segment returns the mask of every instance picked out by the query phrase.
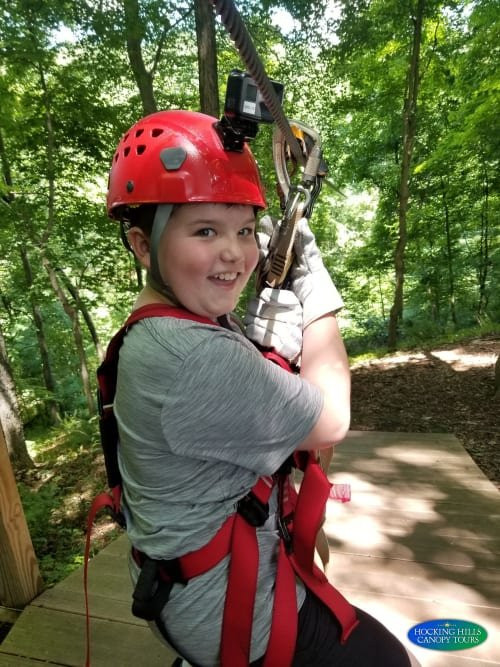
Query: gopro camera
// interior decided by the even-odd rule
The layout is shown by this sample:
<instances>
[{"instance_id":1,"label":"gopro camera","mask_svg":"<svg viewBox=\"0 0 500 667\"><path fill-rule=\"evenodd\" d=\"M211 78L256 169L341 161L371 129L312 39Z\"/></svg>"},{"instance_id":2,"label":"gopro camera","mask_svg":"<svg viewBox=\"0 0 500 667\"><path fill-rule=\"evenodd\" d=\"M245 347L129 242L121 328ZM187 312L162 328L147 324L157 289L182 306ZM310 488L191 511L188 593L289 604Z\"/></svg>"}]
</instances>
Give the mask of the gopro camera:
<instances>
[{"instance_id":1,"label":"gopro camera","mask_svg":"<svg viewBox=\"0 0 500 667\"><path fill-rule=\"evenodd\" d=\"M220 121L216 124L216 128L223 141L225 150L234 151L242 151L244 142L249 141L257 135L258 123L274 123L273 117L266 105L255 81L249 74L237 69L233 69L228 77L224 110L224 114ZM283 99L284 85L276 81L270 80L281 105Z\"/></svg>"},{"instance_id":2,"label":"gopro camera","mask_svg":"<svg viewBox=\"0 0 500 667\"><path fill-rule=\"evenodd\" d=\"M224 113L238 118L256 122L272 123L274 120L266 105L260 92L253 78L247 73L234 68L228 76ZM276 81L270 80L281 104L283 99L284 85Z\"/></svg>"}]
</instances>

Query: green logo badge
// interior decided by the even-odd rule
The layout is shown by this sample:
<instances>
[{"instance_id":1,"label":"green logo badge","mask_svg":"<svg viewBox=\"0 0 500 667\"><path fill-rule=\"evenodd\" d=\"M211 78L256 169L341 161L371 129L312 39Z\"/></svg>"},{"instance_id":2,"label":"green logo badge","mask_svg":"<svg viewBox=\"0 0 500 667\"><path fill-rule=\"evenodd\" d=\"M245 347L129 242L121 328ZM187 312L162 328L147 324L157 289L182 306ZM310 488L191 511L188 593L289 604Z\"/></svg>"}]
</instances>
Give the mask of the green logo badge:
<instances>
[{"instance_id":1,"label":"green logo badge","mask_svg":"<svg viewBox=\"0 0 500 667\"><path fill-rule=\"evenodd\" d=\"M472 648L477 646L484 642L487 638L488 634L485 628L475 623L464 620L452 619L437 619L423 622L416 625L411 628L408 633L408 637L412 643L423 648L442 651L454 651Z\"/></svg>"}]
</instances>

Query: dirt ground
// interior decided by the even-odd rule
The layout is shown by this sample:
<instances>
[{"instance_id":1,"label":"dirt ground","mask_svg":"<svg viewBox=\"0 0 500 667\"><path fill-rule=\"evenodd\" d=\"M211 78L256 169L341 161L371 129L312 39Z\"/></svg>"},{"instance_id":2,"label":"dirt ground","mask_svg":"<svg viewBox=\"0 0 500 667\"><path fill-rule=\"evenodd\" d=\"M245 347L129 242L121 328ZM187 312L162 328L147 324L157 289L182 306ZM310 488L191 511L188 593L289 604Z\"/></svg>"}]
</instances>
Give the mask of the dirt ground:
<instances>
[{"instance_id":1,"label":"dirt ground","mask_svg":"<svg viewBox=\"0 0 500 667\"><path fill-rule=\"evenodd\" d=\"M352 429L418 432L443 432L454 433L483 472L500 490L500 387L495 395L494 364L500 352L500 336L496 334L427 350L404 352L352 366Z\"/></svg>"}]
</instances>

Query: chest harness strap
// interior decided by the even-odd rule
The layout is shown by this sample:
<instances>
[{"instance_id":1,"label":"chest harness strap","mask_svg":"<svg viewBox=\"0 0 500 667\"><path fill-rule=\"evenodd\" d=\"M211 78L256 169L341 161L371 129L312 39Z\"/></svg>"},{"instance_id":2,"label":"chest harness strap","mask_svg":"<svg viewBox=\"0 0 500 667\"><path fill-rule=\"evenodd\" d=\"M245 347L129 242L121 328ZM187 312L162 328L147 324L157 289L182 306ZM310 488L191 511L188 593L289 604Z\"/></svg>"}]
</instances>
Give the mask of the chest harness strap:
<instances>
[{"instance_id":1,"label":"chest harness strap","mask_svg":"<svg viewBox=\"0 0 500 667\"><path fill-rule=\"evenodd\" d=\"M207 572L229 554L230 559L221 638L221 667L247 667L249 663L252 624L256 591L259 559L257 528L266 522L268 515L268 502L274 487L278 487L279 510L278 525L280 540L270 635L263 667L282 667L291 665L295 650L298 616L296 596L296 577L333 612L341 627L341 641L345 642L358 623L354 608L329 582L326 576L314 563L315 542L324 514L324 508L332 487L312 452L296 452L293 465L304 471L303 478L298 494L290 475L290 466L270 476L260 478L248 494L237 503L237 511L227 518L213 538L201 548L170 561L153 561L152 577L168 584L164 595L151 606L147 593L144 600L134 599L135 612L142 617L155 618L167 600L170 589L174 582L186 583L189 579ZM105 359L98 370L101 438L111 493L102 493L93 501L88 519L84 575L85 582L92 524L96 514L102 507L107 507L116 520L124 527L125 523L120 507L121 497L121 478L118 467L117 454L118 433L113 410L119 350L130 325L144 318L169 316L214 325L212 321L184 310L161 304L153 304L134 311L125 324L110 342ZM150 559L134 548L131 554L142 569ZM288 363L273 352L263 355L289 371ZM87 613L87 656L89 652L89 626L87 593L85 589Z\"/></svg>"}]
</instances>

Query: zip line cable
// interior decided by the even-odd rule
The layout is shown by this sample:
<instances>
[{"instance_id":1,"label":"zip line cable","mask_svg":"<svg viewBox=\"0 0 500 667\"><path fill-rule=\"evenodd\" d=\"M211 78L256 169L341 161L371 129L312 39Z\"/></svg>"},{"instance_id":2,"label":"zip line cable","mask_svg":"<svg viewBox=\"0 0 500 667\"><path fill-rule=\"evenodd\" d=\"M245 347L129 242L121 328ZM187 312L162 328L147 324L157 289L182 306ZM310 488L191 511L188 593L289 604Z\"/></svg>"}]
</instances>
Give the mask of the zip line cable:
<instances>
[{"instance_id":1,"label":"zip line cable","mask_svg":"<svg viewBox=\"0 0 500 667\"><path fill-rule=\"evenodd\" d=\"M250 36L238 11L232 0L210 0L221 18L223 24L233 40L243 61L258 87L266 105L284 136L298 164L305 166L306 159L284 113L277 95L267 75Z\"/></svg>"}]
</instances>

